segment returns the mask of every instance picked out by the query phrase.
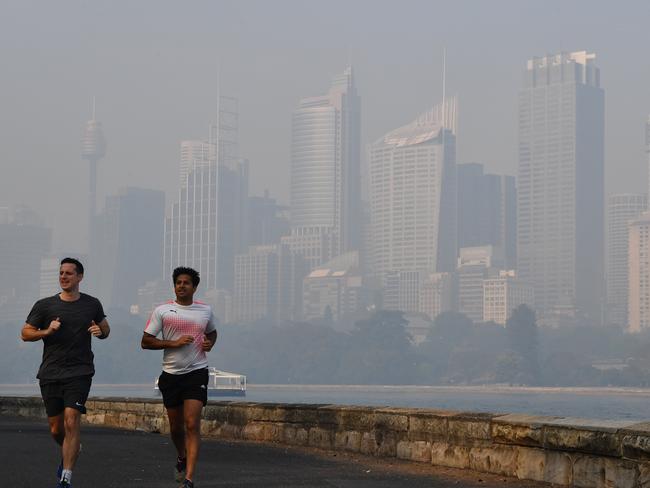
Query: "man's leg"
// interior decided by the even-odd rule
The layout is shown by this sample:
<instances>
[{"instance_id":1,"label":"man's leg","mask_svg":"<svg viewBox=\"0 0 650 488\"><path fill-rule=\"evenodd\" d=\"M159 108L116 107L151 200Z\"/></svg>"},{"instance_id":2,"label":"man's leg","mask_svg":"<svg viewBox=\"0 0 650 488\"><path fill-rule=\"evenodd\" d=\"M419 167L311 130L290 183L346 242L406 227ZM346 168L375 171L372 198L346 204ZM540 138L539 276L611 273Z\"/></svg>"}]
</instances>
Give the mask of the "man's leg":
<instances>
[{"instance_id":1,"label":"man's leg","mask_svg":"<svg viewBox=\"0 0 650 488\"><path fill-rule=\"evenodd\" d=\"M186 399L184 405L185 443L187 455L187 466L186 479L193 480L194 473L198 457L200 444L200 427L201 415L203 404L202 400Z\"/></svg>"},{"instance_id":2,"label":"man's leg","mask_svg":"<svg viewBox=\"0 0 650 488\"><path fill-rule=\"evenodd\" d=\"M184 410L183 405L176 407L167 407L167 413L169 421L171 438L177 451L179 458L185 458L186 456L185 438L184 419Z\"/></svg>"},{"instance_id":3,"label":"man's leg","mask_svg":"<svg viewBox=\"0 0 650 488\"><path fill-rule=\"evenodd\" d=\"M76 462L79 453L80 439L80 426L81 412L75 408L66 407L63 416L63 420L65 432L62 446L63 460L63 468L66 470L72 470Z\"/></svg>"},{"instance_id":4,"label":"man's leg","mask_svg":"<svg viewBox=\"0 0 650 488\"><path fill-rule=\"evenodd\" d=\"M48 417L48 421L50 432L53 438L58 445L61 446L63 445L65 437L64 418L63 412L60 414L52 417Z\"/></svg>"}]
</instances>

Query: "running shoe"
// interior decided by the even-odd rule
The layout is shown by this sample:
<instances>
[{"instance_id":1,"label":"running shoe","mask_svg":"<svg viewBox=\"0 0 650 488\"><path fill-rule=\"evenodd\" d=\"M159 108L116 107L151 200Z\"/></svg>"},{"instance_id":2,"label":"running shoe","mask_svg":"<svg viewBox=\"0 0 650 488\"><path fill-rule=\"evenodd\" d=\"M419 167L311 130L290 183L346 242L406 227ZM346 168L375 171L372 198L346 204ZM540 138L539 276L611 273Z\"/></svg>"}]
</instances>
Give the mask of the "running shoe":
<instances>
[{"instance_id":1,"label":"running shoe","mask_svg":"<svg viewBox=\"0 0 650 488\"><path fill-rule=\"evenodd\" d=\"M59 480L61 479L63 468L63 461L62 459L57 469L56 479Z\"/></svg>"},{"instance_id":2,"label":"running shoe","mask_svg":"<svg viewBox=\"0 0 650 488\"><path fill-rule=\"evenodd\" d=\"M192 481L187 479L184 479L184 480L180 486L179 488L194 488L194 485Z\"/></svg>"},{"instance_id":3,"label":"running shoe","mask_svg":"<svg viewBox=\"0 0 650 488\"><path fill-rule=\"evenodd\" d=\"M186 469L186 458L183 458L177 457L177 459L174 472L176 482L180 482L184 480L185 479Z\"/></svg>"},{"instance_id":4,"label":"running shoe","mask_svg":"<svg viewBox=\"0 0 650 488\"><path fill-rule=\"evenodd\" d=\"M71 488L71 484L66 481L62 481L64 480L57 482L57 488Z\"/></svg>"}]
</instances>

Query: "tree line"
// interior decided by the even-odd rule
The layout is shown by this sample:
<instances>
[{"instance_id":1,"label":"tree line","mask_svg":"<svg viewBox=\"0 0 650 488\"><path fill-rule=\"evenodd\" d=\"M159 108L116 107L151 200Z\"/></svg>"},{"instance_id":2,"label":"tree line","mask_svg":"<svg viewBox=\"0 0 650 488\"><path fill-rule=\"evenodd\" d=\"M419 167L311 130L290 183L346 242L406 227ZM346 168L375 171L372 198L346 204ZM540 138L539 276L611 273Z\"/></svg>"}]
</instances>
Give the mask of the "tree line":
<instances>
[{"instance_id":1,"label":"tree line","mask_svg":"<svg viewBox=\"0 0 650 488\"><path fill-rule=\"evenodd\" d=\"M523 305L513 312L505 327L492 323L475 324L464 315L452 312L440 314L432 323L423 342L415 345L409 333L407 320L401 311L380 310L356 320L344 330L332 323L331 317L309 322L270 323L263 320L248 324L220 325L218 342L210 356L210 364L220 369L246 374L250 383L301 384L464 385L493 384L556 386L650 386L650 333L632 335L615 328L578 327L558 329L537 327L534 311ZM113 310L109 312L112 329L110 340L94 342L97 383L150 383L159 372L162 353L140 350L140 340L144 326L142 319L119 310ZM23 343L19 340L20 324L6 324L0 328L0 363L5 383L29 383L34 381L42 350L41 344Z\"/></svg>"}]
</instances>

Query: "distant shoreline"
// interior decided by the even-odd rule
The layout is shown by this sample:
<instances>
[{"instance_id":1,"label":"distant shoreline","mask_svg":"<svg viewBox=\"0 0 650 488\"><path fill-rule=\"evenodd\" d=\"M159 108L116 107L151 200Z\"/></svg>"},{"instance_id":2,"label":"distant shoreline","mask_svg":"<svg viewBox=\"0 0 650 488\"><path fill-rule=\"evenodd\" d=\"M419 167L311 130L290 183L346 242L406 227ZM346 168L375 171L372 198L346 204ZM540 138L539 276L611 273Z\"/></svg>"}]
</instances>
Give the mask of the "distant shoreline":
<instances>
[{"instance_id":1,"label":"distant shoreline","mask_svg":"<svg viewBox=\"0 0 650 488\"><path fill-rule=\"evenodd\" d=\"M650 396L650 388L634 387L553 387L513 386L500 384L472 385L465 386L459 385L342 385L330 384L326 385L298 384L256 384L248 383L248 389L261 391L268 390L283 391L281 390L324 391L338 390L343 391L388 392L402 392L425 393L430 392L483 393L501 393L513 394L520 393L594 395L601 394L605 395L618 394L630 396ZM152 388L152 384L110 383L93 383L93 389L109 389L142 390ZM21 390L39 388L37 383L30 384L0 384L0 396L3 389Z\"/></svg>"}]
</instances>

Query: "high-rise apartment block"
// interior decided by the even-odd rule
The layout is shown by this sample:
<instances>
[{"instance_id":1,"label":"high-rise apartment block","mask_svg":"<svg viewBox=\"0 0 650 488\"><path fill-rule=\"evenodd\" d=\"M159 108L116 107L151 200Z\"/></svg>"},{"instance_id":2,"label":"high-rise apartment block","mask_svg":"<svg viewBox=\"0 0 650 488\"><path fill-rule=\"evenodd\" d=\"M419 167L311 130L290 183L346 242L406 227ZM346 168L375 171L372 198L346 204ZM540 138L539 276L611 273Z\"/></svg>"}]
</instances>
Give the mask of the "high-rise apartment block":
<instances>
[{"instance_id":1,"label":"high-rise apartment block","mask_svg":"<svg viewBox=\"0 0 650 488\"><path fill-rule=\"evenodd\" d=\"M387 273L410 271L429 273L454 271L457 251L456 239L456 197L455 126L456 103L454 98L427 112L410 124L390 132L370 146L370 202L372 245L372 265L376 274L383 279Z\"/></svg>"},{"instance_id":2,"label":"high-rise apartment block","mask_svg":"<svg viewBox=\"0 0 650 488\"><path fill-rule=\"evenodd\" d=\"M273 246L256 246L251 248L247 254L238 254L235 259L234 304L234 317L236 321L245 322L250 322L261 319L273 320L277 312L277 295L279 291L278 264L279 258Z\"/></svg>"},{"instance_id":3,"label":"high-rise apartment block","mask_svg":"<svg viewBox=\"0 0 650 488\"><path fill-rule=\"evenodd\" d=\"M360 181L360 99L356 91L352 68L347 68L342 74L334 78L327 95L302 99L293 114L292 123L291 167L291 199L290 204L292 237L296 236L289 245L300 253L302 245L306 246L302 254L312 254L313 262L318 255L322 260L318 264L345 252L358 249L360 238L360 223L359 219L361 186ZM315 251L314 246L321 242L331 245L331 249Z\"/></svg>"},{"instance_id":4,"label":"high-rise apartment block","mask_svg":"<svg viewBox=\"0 0 650 488\"><path fill-rule=\"evenodd\" d=\"M628 295L628 287L629 279L628 274L629 228L630 222L639 217L640 214L647 210L647 196L643 194L615 194L609 196L607 210L607 233L606 237L607 249L606 273L607 295L606 319L607 323L621 327L627 327Z\"/></svg>"},{"instance_id":5,"label":"high-rise apartment block","mask_svg":"<svg viewBox=\"0 0 650 488\"><path fill-rule=\"evenodd\" d=\"M517 278L516 274L514 270L501 270L496 277L485 279L483 282L483 322L492 322L505 326L508 318L517 307L524 304L532 308L534 307L534 291L532 285Z\"/></svg>"},{"instance_id":6,"label":"high-rise apartment block","mask_svg":"<svg viewBox=\"0 0 650 488\"><path fill-rule=\"evenodd\" d=\"M632 332L639 332L650 328L650 213L644 213L636 219L632 220L629 225L628 277L629 281L628 294L628 329Z\"/></svg>"},{"instance_id":7,"label":"high-rise apartment block","mask_svg":"<svg viewBox=\"0 0 650 488\"><path fill-rule=\"evenodd\" d=\"M236 256L235 265L235 283L233 296L234 302L234 321L251 322L261 319L272 320L295 320L300 317L302 305L302 281L307 271L304 259L300 256L291 252L287 246L277 245L251 246L247 254L240 254Z\"/></svg>"},{"instance_id":8,"label":"high-rise apartment block","mask_svg":"<svg viewBox=\"0 0 650 488\"><path fill-rule=\"evenodd\" d=\"M489 245L500 247L503 251L506 267L514 267L516 263L516 195L515 180L513 176L489 174L485 174L483 165L478 163L458 164L458 248Z\"/></svg>"},{"instance_id":9,"label":"high-rise apartment block","mask_svg":"<svg viewBox=\"0 0 650 488\"><path fill-rule=\"evenodd\" d=\"M542 312L560 308L577 310L593 325L600 322L603 297L604 225L604 92L600 85L600 72L595 63L595 55L583 51L546 56L529 60L519 98L518 198L517 249L518 272L523 280L534 284L536 304Z\"/></svg>"}]
</instances>

